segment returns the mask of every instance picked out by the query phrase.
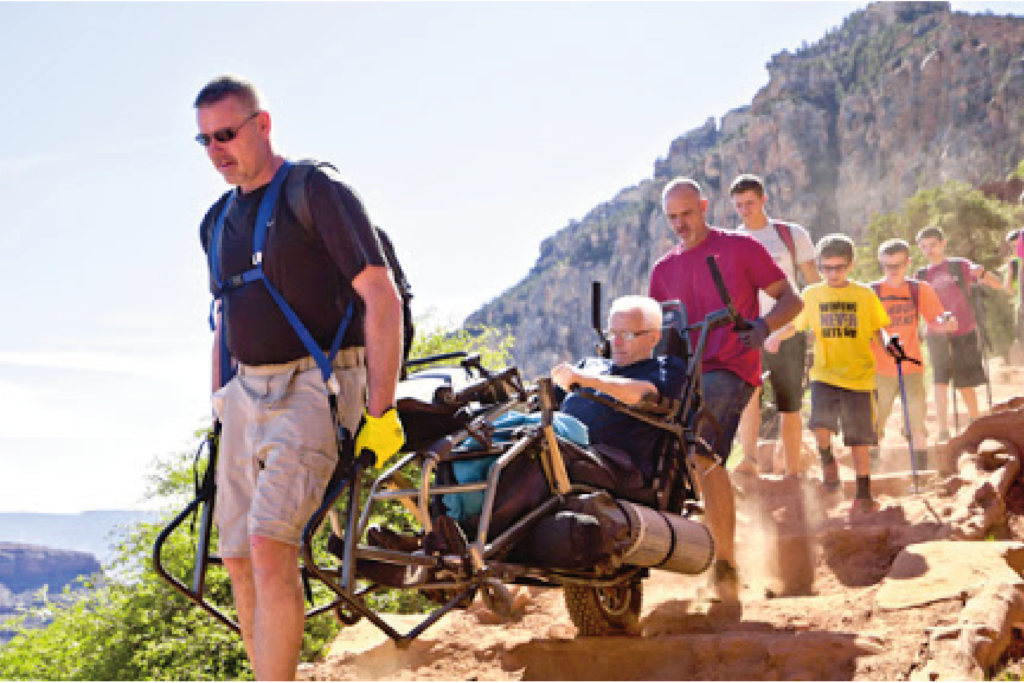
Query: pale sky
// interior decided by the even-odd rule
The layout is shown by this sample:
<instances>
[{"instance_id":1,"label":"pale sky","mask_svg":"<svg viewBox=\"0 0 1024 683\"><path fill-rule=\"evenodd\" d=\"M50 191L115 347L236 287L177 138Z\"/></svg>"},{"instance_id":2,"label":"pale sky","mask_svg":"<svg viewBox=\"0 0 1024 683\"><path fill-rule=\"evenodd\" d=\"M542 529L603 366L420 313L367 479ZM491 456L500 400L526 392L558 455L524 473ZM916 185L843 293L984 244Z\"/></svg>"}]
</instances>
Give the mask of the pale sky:
<instances>
[{"instance_id":1,"label":"pale sky","mask_svg":"<svg viewBox=\"0 0 1024 683\"><path fill-rule=\"evenodd\" d=\"M816 41L864 3L831 2L303 3L0 3L0 244L3 248L0 288L4 325L0 345L0 511L66 512L142 507L143 478L155 456L189 447L193 431L208 421L209 345L205 262L197 237L199 219L225 187L196 142L193 99L203 84L225 71L253 78L267 96L278 147L290 157L330 159L360 194L373 220L391 233L416 294L415 309L456 322L524 277L538 256L541 241L624 189L648 178L674 138L749 101L768 80L765 65L773 54ZM957 10L1024 14L1024 3L952 3Z\"/></svg>"}]
</instances>

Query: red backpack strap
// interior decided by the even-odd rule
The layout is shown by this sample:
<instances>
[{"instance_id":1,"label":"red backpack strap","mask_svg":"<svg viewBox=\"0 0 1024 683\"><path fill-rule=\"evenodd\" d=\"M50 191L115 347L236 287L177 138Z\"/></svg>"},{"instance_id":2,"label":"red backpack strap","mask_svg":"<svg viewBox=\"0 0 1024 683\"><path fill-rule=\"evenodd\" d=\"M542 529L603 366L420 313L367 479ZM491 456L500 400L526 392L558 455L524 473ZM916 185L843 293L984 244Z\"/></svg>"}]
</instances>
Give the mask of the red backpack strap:
<instances>
[{"instance_id":1,"label":"red backpack strap","mask_svg":"<svg viewBox=\"0 0 1024 683\"><path fill-rule=\"evenodd\" d=\"M784 243L790 253L793 265L794 272L799 273L798 269L799 265L797 260L796 247L791 228L787 223L773 220L772 224L780 238Z\"/></svg>"},{"instance_id":2,"label":"red backpack strap","mask_svg":"<svg viewBox=\"0 0 1024 683\"><path fill-rule=\"evenodd\" d=\"M909 285L911 299L914 307L915 313L919 313L919 299L920 283L917 279L907 278L906 281ZM881 301L881 286L884 280L877 280L870 283L870 285Z\"/></svg>"},{"instance_id":3,"label":"red backpack strap","mask_svg":"<svg viewBox=\"0 0 1024 683\"><path fill-rule=\"evenodd\" d=\"M919 314L920 311L919 300L920 283L917 279L907 278L910 288L911 298L914 306L915 314Z\"/></svg>"},{"instance_id":4,"label":"red backpack strap","mask_svg":"<svg viewBox=\"0 0 1024 683\"><path fill-rule=\"evenodd\" d=\"M959 259L950 259L948 262L951 275L953 275L966 300L970 303L970 290L971 286L969 270L966 261L958 258Z\"/></svg>"}]
</instances>

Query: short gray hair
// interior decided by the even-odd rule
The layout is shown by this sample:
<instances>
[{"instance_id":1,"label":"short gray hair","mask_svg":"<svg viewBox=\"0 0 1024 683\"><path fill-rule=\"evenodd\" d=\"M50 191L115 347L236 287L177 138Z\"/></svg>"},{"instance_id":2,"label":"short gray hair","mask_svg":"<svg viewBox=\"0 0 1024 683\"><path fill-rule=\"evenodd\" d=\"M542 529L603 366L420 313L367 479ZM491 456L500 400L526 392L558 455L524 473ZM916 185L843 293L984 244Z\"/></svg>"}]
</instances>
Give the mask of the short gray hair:
<instances>
[{"instance_id":1,"label":"short gray hair","mask_svg":"<svg viewBox=\"0 0 1024 683\"><path fill-rule=\"evenodd\" d=\"M639 310L643 318L645 325L653 329L661 329L663 318L661 304L651 297L639 295L626 295L616 299L612 302L609 312L609 320L614 313L627 313Z\"/></svg>"},{"instance_id":2,"label":"short gray hair","mask_svg":"<svg viewBox=\"0 0 1024 683\"><path fill-rule=\"evenodd\" d=\"M227 74L215 78L205 85L198 95L194 103L196 109L201 107L215 104L231 96L236 97L240 100L252 111L264 111L264 98L254 83L243 77L235 75Z\"/></svg>"}]
</instances>

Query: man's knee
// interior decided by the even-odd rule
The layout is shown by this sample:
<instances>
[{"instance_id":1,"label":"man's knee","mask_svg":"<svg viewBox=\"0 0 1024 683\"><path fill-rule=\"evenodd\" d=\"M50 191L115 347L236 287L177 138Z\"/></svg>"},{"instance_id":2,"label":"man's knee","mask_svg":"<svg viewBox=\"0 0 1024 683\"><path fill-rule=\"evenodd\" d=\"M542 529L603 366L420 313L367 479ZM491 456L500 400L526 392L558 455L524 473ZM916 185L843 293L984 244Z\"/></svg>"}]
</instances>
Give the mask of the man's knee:
<instances>
[{"instance_id":1,"label":"man's knee","mask_svg":"<svg viewBox=\"0 0 1024 683\"><path fill-rule=\"evenodd\" d=\"M253 535L250 539L252 573L260 580L283 576L298 575L298 547L269 537Z\"/></svg>"}]
</instances>

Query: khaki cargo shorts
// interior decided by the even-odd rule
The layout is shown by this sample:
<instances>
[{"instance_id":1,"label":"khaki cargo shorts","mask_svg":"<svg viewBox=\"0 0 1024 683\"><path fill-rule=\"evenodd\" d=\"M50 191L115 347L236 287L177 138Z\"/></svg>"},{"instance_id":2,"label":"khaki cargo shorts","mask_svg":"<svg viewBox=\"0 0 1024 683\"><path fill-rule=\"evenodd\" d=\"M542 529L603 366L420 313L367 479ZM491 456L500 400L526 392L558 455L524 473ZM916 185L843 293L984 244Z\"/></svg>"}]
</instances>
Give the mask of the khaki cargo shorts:
<instances>
[{"instance_id":1,"label":"khaki cargo shorts","mask_svg":"<svg viewBox=\"0 0 1024 683\"><path fill-rule=\"evenodd\" d=\"M337 461L336 439L321 373L310 356L281 365L241 366L235 377L212 396L213 408L222 424L216 479L215 519L220 533L220 555L229 558L250 556L249 537L257 535L299 547L303 528L321 503ZM362 415L365 398L366 380L362 348L341 350L335 360L335 374L341 386L339 402L342 423L354 435Z\"/></svg>"},{"instance_id":2,"label":"khaki cargo shorts","mask_svg":"<svg viewBox=\"0 0 1024 683\"><path fill-rule=\"evenodd\" d=\"M904 387L906 392L911 431L913 435L921 439L927 438L928 434L926 423L926 404L927 398L924 377L924 373L904 373ZM884 433L886 423L894 408L897 397L902 401L898 377L876 375L876 383L878 414L878 421L877 430L880 440ZM900 422L900 432L906 434L905 421L901 415Z\"/></svg>"}]
</instances>

